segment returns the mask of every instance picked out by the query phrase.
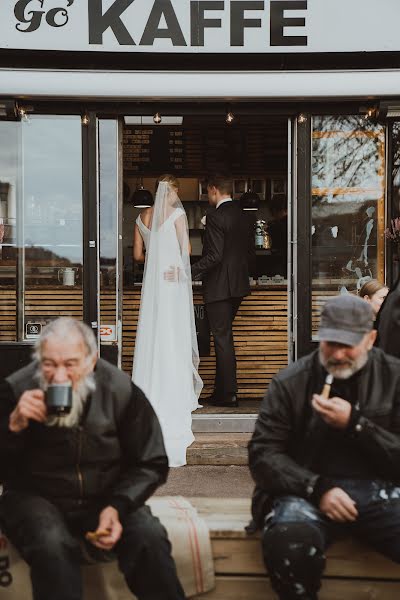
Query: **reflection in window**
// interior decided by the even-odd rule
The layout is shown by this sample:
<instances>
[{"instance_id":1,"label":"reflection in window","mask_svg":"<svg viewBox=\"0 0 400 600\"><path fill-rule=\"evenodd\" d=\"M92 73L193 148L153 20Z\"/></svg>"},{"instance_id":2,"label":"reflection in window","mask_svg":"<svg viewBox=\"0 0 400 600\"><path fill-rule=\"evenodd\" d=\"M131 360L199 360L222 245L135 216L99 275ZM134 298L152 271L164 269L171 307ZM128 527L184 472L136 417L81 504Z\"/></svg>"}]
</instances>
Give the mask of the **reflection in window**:
<instances>
[{"instance_id":1,"label":"reflection in window","mask_svg":"<svg viewBox=\"0 0 400 600\"><path fill-rule=\"evenodd\" d=\"M99 203L100 225L100 332L102 342L115 342L117 338L118 304L117 284L118 264L118 121L102 119L99 122Z\"/></svg>"},{"instance_id":2,"label":"reflection in window","mask_svg":"<svg viewBox=\"0 0 400 600\"><path fill-rule=\"evenodd\" d=\"M400 122L398 121L392 124L392 199L392 218L400 217ZM394 281L398 278L400 270L400 244L393 240L392 245L393 268L392 279ZM389 228L392 224L388 224Z\"/></svg>"},{"instance_id":3,"label":"reflection in window","mask_svg":"<svg viewBox=\"0 0 400 600\"><path fill-rule=\"evenodd\" d=\"M312 276L316 316L320 305L328 296L347 291L356 292L366 279L370 277L384 281L384 211L385 135L383 126L371 122L360 116L322 116L313 118L312 149Z\"/></svg>"},{"instance_id":4,"label":"reflection in window","mask_svg":"<svg viewBox=\"0 0 400 600\"><path fill-rule=\"evenodd\" d=\"M17 197L18 177L20 124L15 122L4 122L0 123L0 316L1 320L0 335L0 342L17 341L16 296L17 268L17 246L16 242L17 236L16 228L17 222Z\"/></svg>"},{"instance_id":5,"label":"reflection in window","mask_svg":"<svg viewBox=\"0 0 400 600\"><path fill-rule=\"evenodd\" d=\"M45 323L58 315L71 316L82 319L83 248L82 243L82 170L81 147L81 121L79 116L30 116L29 123L22 123L23 173L23 225L22 244L24 251L24 270L25 274L24 333L26 334L29 323Z\"/></svg>"},{"instance_id":6,"label":"reflection in window","mask_svg":"<svg viewBox=\"0 0 400 600\"><path fill-rule=\"evenodd\" d=\"M2 318L11 324L7 340L12 341L34 338L39 327L57 316L66 315L82 319L82 277L83 261L81 120L79 116L30 116L28 122L0 122L0 236L1 252L0 273ZM4 336L0 336L0 340L5 341Z\"/></svg>"}]
</instances>

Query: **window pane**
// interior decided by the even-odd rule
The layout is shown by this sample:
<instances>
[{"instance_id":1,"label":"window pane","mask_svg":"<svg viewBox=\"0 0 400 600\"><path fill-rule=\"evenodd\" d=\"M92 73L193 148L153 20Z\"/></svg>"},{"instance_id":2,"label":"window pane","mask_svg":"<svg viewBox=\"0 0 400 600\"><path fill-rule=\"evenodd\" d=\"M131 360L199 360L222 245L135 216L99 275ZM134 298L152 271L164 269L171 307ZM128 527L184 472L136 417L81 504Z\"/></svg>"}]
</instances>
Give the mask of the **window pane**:
<instances>
[{"instance_id":1,"label":"window pane","mask_svg":"<svg viewBox=\"0 0 400 600\"><path fill-rule=\"evenodd\" d=\"M24 290L20 290L24 297L24 337L28 339L35 336L35 323L44 324L59 316L70 316L81 319L83 302L82 291L83 270L82 223L82 165L81 142L81 119L77 116L37 116L22 124L22 184L23 196L21 205L22 237L21 243L24 255Z\"/></svg>"},{"instance_id":2,"label":"window pane","mask_svg":"<svg viewBox=\"0 0 400 600\"><path fill-rule=\"evenodd\" d=\"M118 318L117 305L117 284L118 228L118 122L113 120L99 120L99 169L100 185L99 196L100 218L100 306L101 342L117 342L117 322Z\"/></svg>"},{"instance_id":3,"label":"window pane","mask_svg":"<svg viewBox=\"0 0 400 600\"><path fill-rule=\"evenodd\" d=\"M21 129L21 124L16 122L4 122L0 123L0 342L17 341L17 320L16 297L17 273L17 259L18 255L16 226L17 222L17 191L20 186L18 184L19 166L19 137Z\"/></svg>"},{"instance_id":4,"label":"window pane","mask_svg":"<svg viewBox=\"0 0 400 600\"><path fill-rule=\"evenodd\" d=\"M367 278L376 278L384 282L384 252L385 144L385 133L383 125L374 124L360 116L321 116L313 118L312 151L312 259L313 319L313 331L317 327L320 307L327 297L343 292L356 292Z\"/></svg>"},{"instance_id":5,"label":"window pane","mask_svg":"<svg viewBox=\"0 0 400 600\"><path fill-rule=\"evenodd\" d=\"M392 181L392 215L394 219L400 216L400 122L394 122L392 128L392 138L393 142L392 147L392 158L393 162ZM393 280L395 281L399 275L400 271L400 241L392 240L393 256ZM393 226L390 222L389 227L393 230Z\"/></svg>"}]
</instances>

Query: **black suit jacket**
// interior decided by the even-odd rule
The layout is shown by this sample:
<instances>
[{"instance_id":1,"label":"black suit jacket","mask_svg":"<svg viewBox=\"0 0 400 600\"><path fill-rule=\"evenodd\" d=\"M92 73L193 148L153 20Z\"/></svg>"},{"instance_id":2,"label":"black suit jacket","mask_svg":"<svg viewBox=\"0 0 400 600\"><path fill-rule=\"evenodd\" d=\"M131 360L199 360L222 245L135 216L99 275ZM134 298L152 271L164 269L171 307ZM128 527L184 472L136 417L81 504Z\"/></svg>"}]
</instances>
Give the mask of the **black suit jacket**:
<instances>
[{"instance_id":1,"label":"black suit jacket","mask_svg":"<svg viewBox=\"0 0 400 600\"><path fill-rule=\"evenodd\" d=\"M236 201L222 203L218 208L207 213L203 250L203 256L192 268L192 275L194 279L202 279L204 299L206 303L246 296L250 291L248 262L250 239L248 221L239 205Z\"/></svg>"},{"instance_id":2,"label":"black suit jacket","mask_svg":"<svg viewBox=\"0 0 400 600\"><path fill-rule=\"evenodd\" d=\"M376 345L387 353L400 358L400 277L387 296L378 314L376 326L378 331L378 335Z\"/></svg>"}]
</instances>

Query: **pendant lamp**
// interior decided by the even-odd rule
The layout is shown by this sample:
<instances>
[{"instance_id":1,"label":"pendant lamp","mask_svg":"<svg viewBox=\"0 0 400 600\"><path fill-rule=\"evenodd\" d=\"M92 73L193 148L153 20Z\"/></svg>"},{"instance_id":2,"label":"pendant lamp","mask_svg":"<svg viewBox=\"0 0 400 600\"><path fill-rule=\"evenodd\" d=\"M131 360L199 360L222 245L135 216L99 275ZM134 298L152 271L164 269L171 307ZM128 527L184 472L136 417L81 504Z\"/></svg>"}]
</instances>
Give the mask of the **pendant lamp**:
<instances>
[{"instance_id":1,"label":"pendant lamp","mask_svg":"<svg viewBox=\"0 0 400 600\"><path fill-rule=\"evenodd\" d=\"M141 178L141 183L137 187L131 198L131 202L135 208L146 208L150 207L154 205L154 201L152 193L148 190L144 188L143 184L143 180Z\"/></svg>"},{"instance_id":2,"label":"pendant lamp","mask_svg":"<svg viewBox=\"0 0 400 600\"><path fill-rule=\"evenodd\" d=\"M249 211L256 211L259 209L260 201L259 195L255 192L249 190L242 195L239 200L242 210Z\"/></svg>"}]
</instances>

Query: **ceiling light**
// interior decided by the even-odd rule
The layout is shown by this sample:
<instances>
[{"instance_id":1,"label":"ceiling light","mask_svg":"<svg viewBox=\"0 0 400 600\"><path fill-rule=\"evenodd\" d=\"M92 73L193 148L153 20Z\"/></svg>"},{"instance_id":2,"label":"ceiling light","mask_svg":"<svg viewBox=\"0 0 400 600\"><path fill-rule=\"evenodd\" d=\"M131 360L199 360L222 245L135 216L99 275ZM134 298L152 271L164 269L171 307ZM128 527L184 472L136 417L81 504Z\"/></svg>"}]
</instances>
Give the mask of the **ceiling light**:
<instances>
[{"instance_id":1,"label":"ceiling light","mask_svg":"<svg viewBox=\"0 0 400 600\"><path fill-rule=\"evenodd\" d=\"M144 188L142 183L136 190L133 194L131 198L131 202L135 208L139 208L141 209L150 207L154 205L154 201L152 193Z\"/></svg>"},{"instance_id":2,"label":"ceiling light","mask_svg":"<svg viewBox=\"0 0 400 600\"><path fill-rule=\"evenodd\" d=\"M126 125L152 125L156 122L154 121L156 114L154 117L150 116L124 116L124 121ZM183 125L183 116L163 116L161 120L158 124L165 125Z\"/></svg>"},{"instance_id":3,"label":"ceiling light","mask_svg":"<svg viewBox=\"0 0 400 600\"><path fill-rule=\"evenodd\" d=\"M158 125L159 124L162 122L162 118L159 112L155 112L157 113L153 116L153 122Z\"/></svg>"},{"instance_id":4,"label":"ceiling light","mask_svg":"<svg viewBox=\"0 0 400 600\"><path fill-rule=\"evenodd\" d=\"M242 210L249 211L258 211L260 203L260 199L259 195L255 192L249 190L243 194L240 198L239 202Z\"/></svg>"}]
</instances>

